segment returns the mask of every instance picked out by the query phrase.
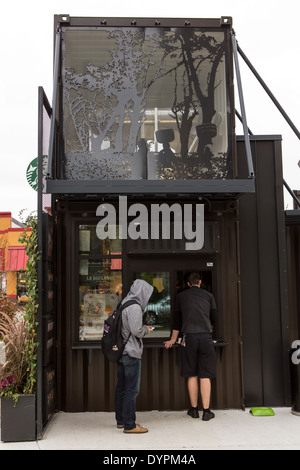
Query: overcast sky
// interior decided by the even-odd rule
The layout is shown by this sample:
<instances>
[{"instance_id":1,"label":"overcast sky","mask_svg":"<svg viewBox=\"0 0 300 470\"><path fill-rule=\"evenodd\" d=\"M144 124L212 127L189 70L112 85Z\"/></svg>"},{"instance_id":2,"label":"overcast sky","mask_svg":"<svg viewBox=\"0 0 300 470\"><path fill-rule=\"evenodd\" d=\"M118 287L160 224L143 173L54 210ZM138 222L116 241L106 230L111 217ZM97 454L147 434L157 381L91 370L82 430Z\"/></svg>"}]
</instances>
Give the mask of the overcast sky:
<instances>
[{"instance_id":1,"label":"overcast sky","mask_svg":"<svg viewBox=\"0 0 300 470\"><path fill-rule=\"evenodd\" d=\"M12 4L6 1L1 8L1 54L0 133L1 140L0 193L0 211L10 211L16 219L20 210L35 211L37 204L37 194L29 185L26 179L26 170L28 165L37 155L37 107L38 87L42 85L52 104L53 24L54 14L68 14L72 16L119 17L135 17L218 18L225 16L232 16L235 33L239 45L296 126L300 131L300 120L299 111L300 97L299 74L300 70L299 9L297 0L264 0L253 0L249 3L241 0L187 1L181 3L168 0L135 1L115 0L111 2L68 0L54 0L43 2L17 0ZM254 134L282 135L284 178L292 189L300 189L300 169L297 164L300 159L300 142L240 56L239 60L241 72L248 125ZM285 208L292 208L291 198L285 196ZM241 126L237 125L238 133L242 133ZM235 105L239 111L239 102Z\"/></svg>"}]
</instances>

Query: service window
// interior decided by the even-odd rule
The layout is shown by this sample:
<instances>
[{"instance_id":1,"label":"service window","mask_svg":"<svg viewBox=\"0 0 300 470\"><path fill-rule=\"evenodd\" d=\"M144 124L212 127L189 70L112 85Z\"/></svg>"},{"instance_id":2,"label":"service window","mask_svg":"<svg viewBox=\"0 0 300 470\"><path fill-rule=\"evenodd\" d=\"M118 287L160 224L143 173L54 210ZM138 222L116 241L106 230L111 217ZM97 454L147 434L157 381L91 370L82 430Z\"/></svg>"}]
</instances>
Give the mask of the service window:
<instances>
[{"instance_id":1,"label":"service window","mask_svg":"<svg viewBox=\"0 0 300 470\"><path fill-rule=\"evenodd\" d=\"M144 324L155 327L149 338L153 339L159 337L168 337L170 333L171 305L170 276L170 272L165 272L146 271L142 272L134 272L134 279L143 279L151 285L153 286L153 292L145 309L144 314Z\"/></svg>"}]
</instances>

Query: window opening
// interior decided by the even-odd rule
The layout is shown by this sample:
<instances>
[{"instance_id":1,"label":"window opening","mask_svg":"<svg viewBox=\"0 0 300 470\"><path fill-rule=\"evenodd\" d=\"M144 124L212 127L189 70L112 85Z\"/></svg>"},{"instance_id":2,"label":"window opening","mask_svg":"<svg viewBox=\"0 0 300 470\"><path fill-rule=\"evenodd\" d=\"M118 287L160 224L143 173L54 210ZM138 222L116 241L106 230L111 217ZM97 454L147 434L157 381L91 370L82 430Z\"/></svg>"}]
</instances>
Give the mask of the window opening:
<instances>
[{"instance_id":1,"label":"window opening","mask_svg":"<svg viewBox=\"0 0 300 470\"><path fill-rule=\"evenodd\" d=\"M113 312L119 302L122 298L122 240L116 239L109 239L101 240L97 237L96 230L96 225L88 224L79 226L79 315L78 330L77 334L79 341L100 341L103 335L104 320ZM114 227L117 231L118 235L118 227Z\"/></svg>"}]
</instances>

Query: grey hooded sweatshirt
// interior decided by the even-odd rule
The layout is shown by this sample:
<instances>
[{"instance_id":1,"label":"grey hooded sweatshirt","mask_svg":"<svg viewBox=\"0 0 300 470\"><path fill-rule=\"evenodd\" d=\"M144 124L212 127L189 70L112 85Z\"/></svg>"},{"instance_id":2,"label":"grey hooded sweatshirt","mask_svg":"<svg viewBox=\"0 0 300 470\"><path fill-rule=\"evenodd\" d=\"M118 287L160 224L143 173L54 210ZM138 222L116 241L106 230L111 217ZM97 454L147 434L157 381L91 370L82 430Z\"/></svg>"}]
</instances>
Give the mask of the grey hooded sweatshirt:
<instances>
[{"instance_id":1,"label":"grey hooded sweatshirt","mask_svg":"<svg viewBox=\"0 0 300 470\"><path fill-rule=\"evenodd\" d=\"M122 335L125 340L128 336L131 332L131 334L126 344L123 354L127 354L132 357L141 359L143 351L143 344L142 339L148 332L148 328L143 325L143 313L153 292L153 287L145 281L137 278L132 285L128 294L123 300L122 304L130 300L136 300L140 305L134 304L124 309L122 313Z\"/></svg>"}]
</instances>

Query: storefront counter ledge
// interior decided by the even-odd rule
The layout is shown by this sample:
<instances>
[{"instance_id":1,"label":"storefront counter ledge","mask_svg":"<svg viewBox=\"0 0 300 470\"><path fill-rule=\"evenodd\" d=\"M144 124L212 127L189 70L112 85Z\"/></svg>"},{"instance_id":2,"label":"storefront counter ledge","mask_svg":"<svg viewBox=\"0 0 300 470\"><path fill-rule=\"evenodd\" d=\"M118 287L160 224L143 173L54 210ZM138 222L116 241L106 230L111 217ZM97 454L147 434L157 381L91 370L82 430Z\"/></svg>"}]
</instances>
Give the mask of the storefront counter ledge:
<instances>
[{"instance_id":1,"label":"storefront counter ledge","mask_svg":"<svg viewBox=\"0 0 300 470\"><path fill-rule=\"evenodd\" d=\"M88 344L76 344L71 347L75 350L78 349L84 349L89 351L89 362L93 361L92 360L92 350L101 350L101 345L96 343L92 344ZM230 344L221 340L214 340L214 344L216 352L217 360L218 364L221 362L224 348ZM168 339L164 339L158 342L154 341L144 341L144 348L160 349L164 347L164 342ZM172 347L176 349L181 347L180 344L176 344Z\"/></svg>"}]
</instances>

